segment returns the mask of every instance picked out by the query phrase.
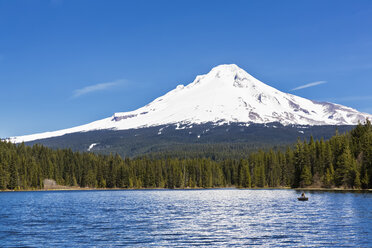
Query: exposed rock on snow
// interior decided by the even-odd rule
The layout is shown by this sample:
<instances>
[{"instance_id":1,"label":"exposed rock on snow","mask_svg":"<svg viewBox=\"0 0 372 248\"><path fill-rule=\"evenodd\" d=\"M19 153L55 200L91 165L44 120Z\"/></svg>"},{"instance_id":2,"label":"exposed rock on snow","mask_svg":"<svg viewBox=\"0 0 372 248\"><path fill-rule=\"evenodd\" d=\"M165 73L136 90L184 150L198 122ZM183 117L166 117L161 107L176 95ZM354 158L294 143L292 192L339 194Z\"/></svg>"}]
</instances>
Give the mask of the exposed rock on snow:
<instances>
[{"instance_id":1,"label":"exposed rock on snow","mask_svg":"<svg viewBox=\"0 0 372 248\"><path fill-rule=\"evenodd\" d=\"M173 90L149 103L145 106L134 111L117 113L111 117L73 128L56 131L10 138L12 142L29 141L63 135L69 133L108 129L121 130L171 124L185 125L200 124L210 122L220 125L234 122L253 123L262 123L279 122L284 125L296 124L303 125L355 125L359 121L363 122L367 118L372 119L372 115L361 113L354 109L340 105L326 102L317 102L280 91L261 82L236 65L235 64L216 66L208 74L197 76L193 82L186 86L180 85ZM162 130L158 130L160 135Z\"/></svg>"}]
</instances>

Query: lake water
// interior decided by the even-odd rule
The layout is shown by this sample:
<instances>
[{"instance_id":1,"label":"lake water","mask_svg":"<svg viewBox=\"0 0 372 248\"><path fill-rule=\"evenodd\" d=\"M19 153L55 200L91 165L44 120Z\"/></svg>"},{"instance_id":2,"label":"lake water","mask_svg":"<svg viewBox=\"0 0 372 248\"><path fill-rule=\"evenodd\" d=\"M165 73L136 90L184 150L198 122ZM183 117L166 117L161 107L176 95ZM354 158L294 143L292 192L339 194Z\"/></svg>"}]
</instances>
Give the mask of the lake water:
<instances>
[{"instance_id":1,"label":"lake water","mask_svg":"<svg viewBox=\"0 0 372 248\"><path fill-rule=\"evenodd\" d=\"M317 191L307 192L310 201L301 202L296 199L301 193L294 190L257 190L218 189L214 190L129 190L107 191L64 191L42 192L0 192L0 247L7 247L107 247L118 246L141 247L188 247L192 246L231 247L253 246L274 247L333 247L372 247L372 193L338 192L325 192Z\"/></svg>"}]
</instances>

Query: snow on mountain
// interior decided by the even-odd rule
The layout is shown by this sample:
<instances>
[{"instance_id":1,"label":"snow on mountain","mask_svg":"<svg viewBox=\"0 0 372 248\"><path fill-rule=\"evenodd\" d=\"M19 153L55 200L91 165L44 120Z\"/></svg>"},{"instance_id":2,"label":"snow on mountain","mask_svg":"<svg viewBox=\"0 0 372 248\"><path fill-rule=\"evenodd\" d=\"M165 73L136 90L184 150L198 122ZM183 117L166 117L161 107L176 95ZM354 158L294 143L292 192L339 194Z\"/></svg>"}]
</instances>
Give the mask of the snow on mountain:
<instances>
[{"instance_id":1,"label":"snow on mountain","mask_svg":"<svg viewBox=\"0 0 372 248\"><path fill-rule=\"evenodd\" d=\"M133 111L116 113L111 117L73 128L50 132L15 137L9 138L13 142L24 142L63 135L69 133L108 129L121 130L169 124L181 124L185 125L208 123L224 124L233 122L260 123L280 122L284 125L294 124L305 125L353 125L363 121L367 118L372 119L372 115L361 113L354 109L336 104L324 102L317 102L280 91L261 82L233 63L229 65L220 65L214 68L207 74L197 76L193 82L186 86L178 85L175 89L160 97L143 107Z\"/></svg>"}]
</instances>

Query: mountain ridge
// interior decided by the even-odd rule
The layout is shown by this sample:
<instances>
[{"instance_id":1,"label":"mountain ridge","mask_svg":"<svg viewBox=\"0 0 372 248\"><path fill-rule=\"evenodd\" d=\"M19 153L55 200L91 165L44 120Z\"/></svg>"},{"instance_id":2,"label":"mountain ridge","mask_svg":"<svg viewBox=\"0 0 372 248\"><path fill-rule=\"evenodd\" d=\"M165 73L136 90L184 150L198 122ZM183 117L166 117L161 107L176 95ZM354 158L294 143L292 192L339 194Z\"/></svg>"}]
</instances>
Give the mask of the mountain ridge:
<instances>
[{"instance_id":1,"label":"mountain ridge","mask_svg":"<svg viewBox=\"0 0 372 248\"><path fill-rule=\"evenodd\" d=\"M157 98L145 106L133 111L115 113L110 117L72 128L50 132L13 137L8 140L16 143L25 142L59 136L71 133L98 130L124 130L173 124L191 127L195 124L212 123L216 125L222 125L232 123L244 123L248 126L254 123L262 124L276 122L286 125L355 125L359 122L363 122L368 118L372 119L372 115L361 113L354 109L342 105L325 102L317 102L287 93L282 92L270 86L265 84L234 64L215 66L209 73L197 76L194 81L187 85L179 85L164 95Z\"/></svg>"}]
</instances>

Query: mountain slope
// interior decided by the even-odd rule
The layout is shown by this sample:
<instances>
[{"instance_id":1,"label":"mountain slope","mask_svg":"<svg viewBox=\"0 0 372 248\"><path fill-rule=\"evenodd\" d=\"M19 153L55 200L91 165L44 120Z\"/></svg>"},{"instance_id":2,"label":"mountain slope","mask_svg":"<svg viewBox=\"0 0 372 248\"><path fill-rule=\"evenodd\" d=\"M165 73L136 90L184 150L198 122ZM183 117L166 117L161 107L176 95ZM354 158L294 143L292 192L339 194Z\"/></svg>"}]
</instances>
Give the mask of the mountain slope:
<instances>
[{"instance_id":1,"label":"mountain slope","mask_svg":"<svg viewBox=\"0 0 372 248\"><path fill-rule=\"evenodd\" d=\"M233 65L221 65L214 68L207 74L199 76L187 86L180 85L171 91L143 107L131 112L116 113L111 117L73 128L56 131L9 138L13 142L29 141L64 135L64 134L97 130L124 130L174 124L178 127L181 125L185 128L196 124L211 123L218 125L233 123L245 123L249 125L253 123L267 123L278 122L284 125L294 124L299 125L354 125L372 116L368 114L361 113L354 109L336 104L313 101L277 90L259 81L237 66Z\"/></svg>"},{"instance_id":2,"label":"mountain slope","mask_svg":"<svg viewBox=\"0 0 372 248\"><path fill-rule=\"evenodd\" d=\"M243 154L247 157L250 152L268 148L279 149L284 148L285 146L294 144L298 138L309 140L311 136L315 139L328 139L336 133L343 133L351 130L355 126L329 126L309 126L289 125L285 126L278 123L256 124L252 124L248 126L244 123L234 123L219 125L212 123L206 123L204 124L193 124L192 127L179 125L169 125L123 130L102 130L83 132L78 132L55 137L27 142L26 145L40 144L55 149L70 148L74 151L91 152L105 154L116 153L124 157L133 157L148 154L158 154L167 155L194 156L199 157L212 156L236 158Z\"/></svg>"}]
</instances>

